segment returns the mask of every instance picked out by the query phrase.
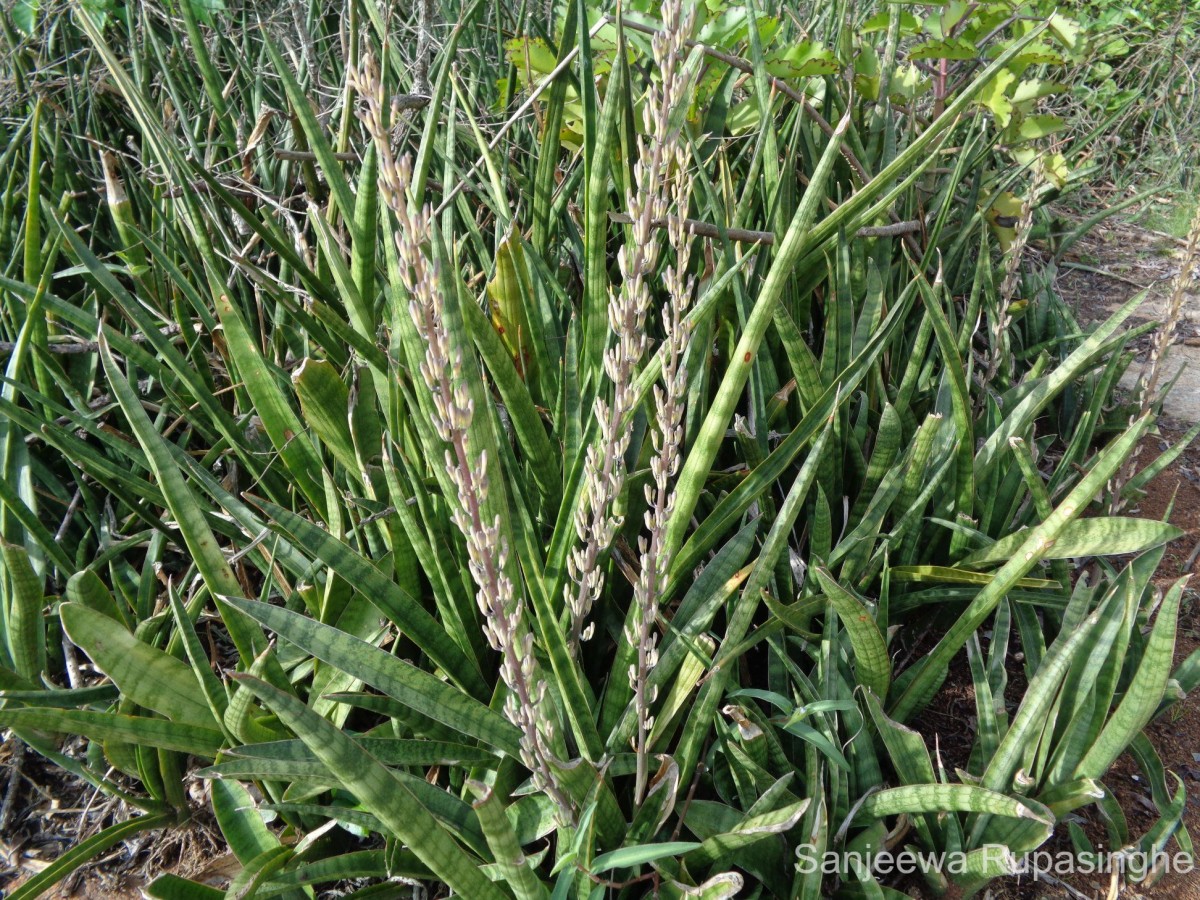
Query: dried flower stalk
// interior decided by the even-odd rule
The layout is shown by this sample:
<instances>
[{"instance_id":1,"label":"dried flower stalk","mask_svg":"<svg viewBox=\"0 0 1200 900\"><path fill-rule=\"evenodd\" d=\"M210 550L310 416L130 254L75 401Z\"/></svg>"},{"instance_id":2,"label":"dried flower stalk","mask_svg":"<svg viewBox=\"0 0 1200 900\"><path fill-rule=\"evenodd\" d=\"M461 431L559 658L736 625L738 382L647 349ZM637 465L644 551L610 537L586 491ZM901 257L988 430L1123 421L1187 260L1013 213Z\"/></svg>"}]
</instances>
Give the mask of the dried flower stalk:
<instances>
[{"instance_id":1,"label":"dried flower stalk","mask_svg":"<svg viewBox=\"0 0 1200 900\"><path fill-rule=\"evenodd\" d=\"M1138 380L1135 392L1139 409L1130 422L1147 414L1159 399L1158 386L1170 347L1174 341L1182 313L1184 300L1197 281L1196 264L1200 254L1200 204L1199 202L1190 225L1187 242L1179 269L1172 281L1172 286L1163 321L1155 332L1149 356ZM1117 514L1126 503L1121 496L1124 487L1133 475L1142 449L1139 443L1110 485L1109 514Z\"/></svg>"},{"instance_id":2,"label":"dried flower stalk","mask_svg":"<svg viewBox=\"0 0 1200 900\"><path fill-rule=\"evenodd\" d=\"M501 677L508 689L505 714L521 730L521 762L533 773L534 783L554 801L564 822L574 821L574 808L554 777L549 742L553 732L549 717L540 712L548 700L545 681L540 677L533 651L533 634L524 622L524 606L505 570L509 549L500 533L500 518L487 523L483 515L489 488L488 459L485 451L472 459L467 438L475 410L463 369L462 349L451 346L444 319L444 299L440 286L440 260L432 253L433 217L431 205L411 209L406 192L412 176L411 159L394 159L383 119L382 90L372 59L366 58L352 85L363 97L366 105L360 116L377 145L380 160L379 183L381 196L396 215L398 227L395 234L402 282L410 298L409 311L416 328L426 345L426 354L418 369L433 399L432 425L446 446L445 466L460 502L453 505L452 519L467 542L469 569L478 589L476 599L484 619L484 632L491 647L501 654Z\"/></svg>"},{"instance_id":3,"label":"dried flower stalk","mask_svg":"<svg viewBox=\"0 0 1200 900\"><path fill-rule=\"evenodd\" d=\"M1015 227L1015 238L1005 259L1005 274L1001 284L998 309L994 320L991 324L990 350L986 359L986 369L982 377L982 384L986 387L995 379L1008 355L1006 351L1008 328L1012 320L1008 310L1021 281L1021 261L1032 230L1035 200L1044 182L1044 175L1039 167L1035 173L1022 206L1021 213Z\"/></svg>"},{"instance_id":4,"label":"dried flower stalk","mask_svg":"<svg viewBox=\"0 0 1200 900\"><path fill-rule=\"evenodd\" d=\"M1200 250L1200 202L1198 202L1189 230L1187 243L1179 270L1172 281L1172 291L1163 322L1155 334L1149 358L1139 380L1137 391L1139 399L1139 415L1144 415L1158 398L1157 391L1163 367L1176 334L1182 313L1184 299L1196 282L1196 265Z\"/></svg>"}]
</instances>

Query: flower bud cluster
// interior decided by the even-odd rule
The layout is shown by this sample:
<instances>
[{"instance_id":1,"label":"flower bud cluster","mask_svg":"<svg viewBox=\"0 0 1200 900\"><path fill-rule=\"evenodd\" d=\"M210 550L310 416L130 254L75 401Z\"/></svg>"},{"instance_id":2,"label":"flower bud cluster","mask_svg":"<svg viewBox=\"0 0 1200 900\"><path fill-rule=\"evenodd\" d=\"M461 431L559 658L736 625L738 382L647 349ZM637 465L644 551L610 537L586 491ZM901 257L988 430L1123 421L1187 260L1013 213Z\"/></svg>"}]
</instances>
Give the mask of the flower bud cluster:
<instances>
[{"instance_id":1,"label":"flower bud cluster","mask_svg":"<svg viewBox=\"0 0 1200 900\"><path fill-rule=\"evenodd\" d=\"M402 283L409 297L409 311L416 329L426 345L418 370L432 400L432 423L439 438L446 444L445 469L457 492L457 503L451 502L453 522L464 537L468 553L468 568L477 588L476 599L484 621L484 632L490 646L501 655L501 677L507 689L506 716L521 730L521 762L532 772L535 784L555 801L562 819L573 822L574 809L554 776L550 746L553 731L547 705L546 685L538 671L533 646L533 635L524 620L524 604L507 572L509 551L498 515L488 522L485 516L489 487L489 460L485 451L472 458L469 448L469 434L475 411L468 381L464 374L462 347L453 347L446 326L440 262L433 248L432 208L413 208L406 193L413 175L410 158L394 159L383 118L383 92L373 62L368 58L351 83L365 100L360 117L376 144L379 155L379 184L381 197L395 215L398 226L395 236Z\"/></svg>"},{"instance_id":2,"label":"flower bud cluster","mask_svg":"<svg viewBox=\"0 0 1200 900\"><path fill-rule=\"evenodd\" d=\"M664 28L653 37L652 48L657 69L662 73L662 85L651 85L644 115L648 137L641 145L635 176L655 179L647 184L636 181L643 194L657 190L655 204L662 209L672 260L664 267L663 284L667 297L662 309L663 361L661 384L654 385L655 426L652 439L651 482L646 485L646 534L639 539L640 567L634 590L634 614L629 619L627 639L637 651L637 663L629 668L637 718L634 746L637 757L635 796L640 803L646 787L650 751L649 738L655 721L650 711L657 699L657 690L648 682L658 660L657 623L661 599L673 560L666 550L667 525L674 509L674 479L680 464L688 376L683 363L689 331L685 316L695 289L694 277L688 274L692 244L685 224L691 194L690 147L671 118L687 107L686 40L692 29L692 13L684 15L681 0L672 0L663 7Z\"/></svg>"},{"instance_id":3,"label":"flower bud cluster","mask_svg":"<svg viewBox=\"0 0 1200 900\"><path fill-rule=\"evenodd\" d=\"M627 476L625 458L631 436L627 423L636 401L635 376L647 349L646 325L652 298L649 282L658 268L661 247L654 231L666 221L668 242L675 254L674 264L667 267L665 285L670 296L663 317L667 354L662 392L655 388L656 407L662 407L656 438L655 482L666 485L677 469L685 385L679 362L687 339L682 317L693 287L686 274L689 260L688 239L685 225L691 185L689 176L690 150L678 120L689 100L689 76L685 67L692 14L685 17L681 0L671 0L663 6L664 27L652 40L654 58L662 83L651 83L643 109L643 130L625 203L630 219L627 242L618 250L617 260L621 278L619 289L609 291L608 322L613 338L603 358L604 373L613 390L611 401L600 392L593 409L598 425L598 440L585 455L584 490L586 499L578 508L575 524L579 541L567 563L571 581L564 590L572 621L571 643L574 648L593 631L585 622L603 587L602 559L624 522L616 508ZM656 512L656 519L671 513L668 506Z\"/></svg>"}]
</instances>

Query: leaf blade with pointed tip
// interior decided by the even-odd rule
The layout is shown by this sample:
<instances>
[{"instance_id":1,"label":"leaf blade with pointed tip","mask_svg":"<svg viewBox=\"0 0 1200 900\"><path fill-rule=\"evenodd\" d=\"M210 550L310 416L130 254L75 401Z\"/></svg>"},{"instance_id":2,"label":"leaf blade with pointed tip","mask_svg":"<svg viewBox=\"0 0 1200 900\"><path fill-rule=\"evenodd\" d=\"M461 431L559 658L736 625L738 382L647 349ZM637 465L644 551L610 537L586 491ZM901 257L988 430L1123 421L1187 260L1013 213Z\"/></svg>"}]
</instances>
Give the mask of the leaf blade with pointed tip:
<instances>
[{"instance_id":1,"label":"leaf blade with pointed tip","mask_svg":"<svg viewBox=\"0 0 1200 900\"><path fill-rule=\"evenodd\" d=\"M849 636L857 667L858 681L881 698L885 698L891 681L891 663L886 643L875 620L862 601L840 585L823 565L813 569L830 604L841 620Z\"/></svg>"},{"instance_id":2,"label":"leaf blade with pointed tip","mask_svg":"<svg viewBox=\"0 0 1200 900\"><path fill-rule=\"evenodd\" d=\"M375 565L329 533L300 516L265 500L258 499L257 503L270 518L269 527L292 540L353 585L397 625L458 683L477 697L487 696L489 692L479 671L477 662L467 657L442 627L419 602L394 581L384 575Z\"/></svg>"},{"instance_id":3,"label":"leaf blade with pointed tip","mask_svg":"<svg viewBox=\"0 0 1200 900\"><path fill-rule=\"evenodd\" d=\"M261 602L231 598L230 604L313 656L359 679L418 712L471 736L515 758L519 758L519 730L502 716L453 686L365 641L292 611Z\"/></svg>"},{"instance_id":4,"label":"leaf blade with pointed tip","mask_svg":"<svg viewBox=\"0 0 1200 900\"><path fill-rule=\"evenodd\" d=\"M1048 559L1057 559L1134 554L1171 542L1184 534L1182 530L1166 522L1128 517L1111 516L1080 519L1068 524L1042 557ZM998 540L990 546L974 553L961 561L959 566L980 567L1010 559L1028 535L1028 531L1020 531Z\"/></svg>"},{"instance_id":5,"label":"leaf blade with pointed tip","mask_svg":"<svg viewBox=\"0 0 1200 900\"><path fill-rule=\"evenodd\" d=\"M139 640L121 624L102 613L77 603L64 603L59 607L63 626L73 643L88 654L97 667L116 683L123 695L138 705L159 713L175 722L214 730L218 725L207 702L197 695L197 680L191 668L176 658Z\"/></svg>"},{"instance_id":6,"label":"leaf blade with pointed tip","mask_svg":"<svg viewBox=\"0 0 1200 900\"><path fill-rule=\"evenodd\" d=\"M261 681L240 675L238 680L275 712L322 761L346 788L444 882L455 892L477 900L504 900L504 894L483 875L478 865L403 783L345 734L295 698Z\"/></svg>"},{"instance_id":7,"label":"leaf blade with pointed tip","mask_svg":"<svg viewBox=\"0 0 1200 900\"><path fill-rule=\"evenodd\" d=\"M91 711L36 708L17 709L0 709L0 724L14 728L27 728L64 734L78 734L97 741L116 741L138 744L202 756L212 757L224 746L224 737L220 732L158 718Z\"/></svg>"}]
</instances>

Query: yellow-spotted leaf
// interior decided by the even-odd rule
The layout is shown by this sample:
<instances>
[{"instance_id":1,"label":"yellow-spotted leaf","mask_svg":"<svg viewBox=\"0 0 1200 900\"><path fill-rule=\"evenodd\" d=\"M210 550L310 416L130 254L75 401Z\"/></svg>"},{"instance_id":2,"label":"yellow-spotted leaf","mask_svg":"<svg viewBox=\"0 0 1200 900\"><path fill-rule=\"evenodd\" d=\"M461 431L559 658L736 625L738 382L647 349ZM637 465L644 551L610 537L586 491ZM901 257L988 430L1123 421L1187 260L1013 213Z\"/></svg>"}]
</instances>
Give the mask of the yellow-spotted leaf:
<instances>
[{"instance_id":1,"label":"yellow-spotted leaf","mask_svg":"<svg viewBox=\"0 0 1200 900\"><path fill-rule=\"evenodd\" d=\"M1011 192L1005 191L993 198L985 214L985 218L992 230L1000 246L1001 251L1006 253L1016 239L1016 226L1022 213L1022 200Z\"/></svg>"}]
</instances>

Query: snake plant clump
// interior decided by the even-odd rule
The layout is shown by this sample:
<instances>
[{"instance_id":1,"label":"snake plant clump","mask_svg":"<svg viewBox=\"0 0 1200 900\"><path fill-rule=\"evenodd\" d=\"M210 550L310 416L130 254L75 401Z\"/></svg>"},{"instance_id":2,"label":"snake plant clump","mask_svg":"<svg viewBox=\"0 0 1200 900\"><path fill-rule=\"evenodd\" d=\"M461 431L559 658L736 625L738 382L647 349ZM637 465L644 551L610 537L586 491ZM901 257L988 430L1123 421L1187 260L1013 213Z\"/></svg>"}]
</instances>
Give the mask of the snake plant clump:
<instances>
[{"instance_id":1,"label":"snake plant clump","mask_svg":"<svg viewBox=\"0 0 1200 900\"><path fill-rule=\"evenodd\" d=\"M1182 784L1170 783L1143 729L1200 680L1200 662L1172 663L1183 582L1160 589L1152 578L1173 526L1114 513L1183 448L1138 471L1129 464L1157 405L1122 406L1113 391L1130 363L1138 296L1089 333L1021 253L1040 208L1081 179L1038 103L1090 57L1085 23L1014 0L910 10L903 4L574 3L513 9L479 0L391 9L349 0L277 10L221 4L76 5L60 20L24 6L6 64L21 87L5 119L0 407L0 728L117 802L107 825L9 894L27 899L131 835L212 815L241 870L221 885L162 872L144 891L157 898L456 895L469 898L887 896L917 883L872 866L872 854L907 851L932 861L913 877L936 890L978 891L1057 835L1087 849L1077 810L1099 806L1113 847L1189 849ZM949 771L921 712L968 672L977 719L966 763ZM1146 834L1131 833L1103 779L1126 748L1148 774L1159 819Z\"/></svg>"}]
</instances>

